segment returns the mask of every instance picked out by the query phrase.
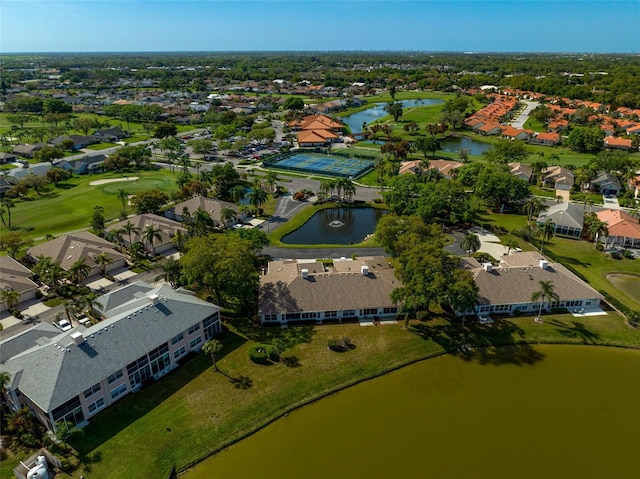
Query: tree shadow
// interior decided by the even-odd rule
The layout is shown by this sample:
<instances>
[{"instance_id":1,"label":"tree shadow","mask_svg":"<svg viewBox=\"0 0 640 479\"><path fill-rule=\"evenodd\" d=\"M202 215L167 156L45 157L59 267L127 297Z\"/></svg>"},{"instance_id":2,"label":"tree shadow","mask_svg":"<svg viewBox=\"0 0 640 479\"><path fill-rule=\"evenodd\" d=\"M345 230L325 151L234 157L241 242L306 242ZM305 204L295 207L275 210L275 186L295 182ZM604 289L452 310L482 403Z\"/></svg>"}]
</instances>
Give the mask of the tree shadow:
<instances>
[{"instance_id":1,"label":"tree shadow","mask_svg":"<svg viewBox=\"0 0 640 479\"><path fill-rule=\"evenodd\" d=\"M573 326L570 326L561 321L555 319L548 321L548 324L552 324L558 327L557 331L564 336L568 338L574 338L581 339L584 344L594 344L599 343L600 335L587 329L584 324L580 322L572 321Z\"/></svg>"},{"instance_id":2,"label":"tree shadow","mask_svg":"<svg viewBox=\"0 0 640 479\"><path fill-rule=\"evenodd\" d=\"M310 343L315 333L315 329L314 325L310 325L290 326L286 328L281 328L278 326L263 326L248 318L239 317L241 318L231 318L227 321L241 334L251 340L261 343L272 344L275 339L279 339L283 342L286 349L291 348L303 343Z\"/></svg>"},{"instance_id":3,"label":"tree shadow","mask_svg":"<svg viewBox=\"0 0 640 479\"><path fill-rule=\"evenodd\" d=\"M253 383L252 379L246 376L241 375L236 378L230 377L229 379L230 381L235 387L237 389L247 390L252 388L253 387Z\"/></svg>"},{"instance_id":4,"label":"tree shadow","mask_svg":"<svg viewBox=\"0 0 640 479\"><path fill-rule=\"evenodd\" d=\"M285 357L282 357L281 360L284 365L289 368L297 368L302 366L299 361L299 358L296 356L289 356Z\"/></svg>"},{"instance_id":5,"label":"tree shadow","mask_svg":"<svg viewBox=\"0 0 640 479\"><path fill-rule=\"evenodd\" d=\"M94 451L88 454L80 453L77 455L79 463L82 467L84 473L88 473L92 472L91 464L99 462L102 460L102 453L99 451Z\"/></svg>"},{"instance_id":6,"label":"tree shadow","mask_svg":"<svg viewBox=\"0 0 640 479\"><path fill-rule=\"evenodd\" d=\"M571 257L563 256L559 256L558 258L561 263L567 263L573 265L581 266L586 268L587 267L591 265L591 263L584 262L578 259Z\"/></svg>"},{"instance_id":7,"label":"tree shadow","mask_svg":"<svg viewBox=\"0 0 640 479\"><path fill-rule=\"evenodd\" d=\"M446 351L466 361L475 361L482 365L487 364L499 365L503 364L526 365L532 365L544 358L544 354L536 350L524 341L525 331L512 322L496 319L492 325L473 324L464 328L457 324L428 325L422 324L412 325L408 330L427 340L431 340L443 347Z\"/></svg>"}]
</instances>

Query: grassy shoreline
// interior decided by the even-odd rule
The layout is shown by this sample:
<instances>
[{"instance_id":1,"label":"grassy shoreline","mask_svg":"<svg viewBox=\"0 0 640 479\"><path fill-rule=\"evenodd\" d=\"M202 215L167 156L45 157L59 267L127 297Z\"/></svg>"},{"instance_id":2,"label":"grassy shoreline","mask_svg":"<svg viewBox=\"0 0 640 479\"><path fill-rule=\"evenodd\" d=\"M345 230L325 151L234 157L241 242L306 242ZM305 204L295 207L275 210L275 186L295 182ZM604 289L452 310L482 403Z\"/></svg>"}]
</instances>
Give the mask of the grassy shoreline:
<instances>
[{"instance_id":1,"label":"grassy shoreline","mask_svg":"<svg viewBox=\"0 0 640 479\"><path fill-rule=\"evenodd\" d=\"M353 385L388 373L410 364L447 353L457 354L461 345L475 345L467 359L480 361L505 355L502 346L511 346L514 357L525 358L535 344L582 344L640 349L640 331L631 328L615 312L606 317L574 318L570 315L545 316L545 322L539 325L529 316L497 320L491 327L470 323L466 329L449 323L439 315L427 322L413 321L408 331L399 325L363 328L355 324L293 327L283 330L276 328L256 328L241 320L232 321L219 367L224 373L215 373L207 356L199 355L163 379L134 395L130 395L94 418L87 429L87 437L80 446L83 453L99 453L101 460L91 465L91 477L144 477L145 473L165 474L174 464L181 471L240 440L293 410ZM283 356L296 359L297 367L288 367L281 362L265 367L251 363L246 355L249 347L257 342L268 342L279 336L290 345ZM358 347L342 355L326 349L326 339L347 335ZM253 386L248 389L233 388L229 378L249 378ZM137 450L135 459L128 457L131 450Z\"/></svg>"}]
</instances>

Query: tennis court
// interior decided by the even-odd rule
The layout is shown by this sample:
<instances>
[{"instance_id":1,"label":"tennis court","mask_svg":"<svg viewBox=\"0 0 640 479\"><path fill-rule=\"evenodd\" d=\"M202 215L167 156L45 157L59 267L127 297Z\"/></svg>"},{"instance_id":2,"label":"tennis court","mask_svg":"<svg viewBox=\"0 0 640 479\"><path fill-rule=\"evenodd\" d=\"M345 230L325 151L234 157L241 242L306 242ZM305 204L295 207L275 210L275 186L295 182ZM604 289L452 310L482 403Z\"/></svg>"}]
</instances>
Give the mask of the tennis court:
<instances>
[{"instance_id":1,"label":"tennis court","mask_svg":"<svg viewBox=\"0 0 640 479\"><path fill-rule=\"evenodd\" d=\"M281 169L329 176L348 177L356 178L371 170L374 166L373 161L309 153L300 153L294 152L282 156L271 159L265 162L263 166Z\"/></svg>"}]
</instances>

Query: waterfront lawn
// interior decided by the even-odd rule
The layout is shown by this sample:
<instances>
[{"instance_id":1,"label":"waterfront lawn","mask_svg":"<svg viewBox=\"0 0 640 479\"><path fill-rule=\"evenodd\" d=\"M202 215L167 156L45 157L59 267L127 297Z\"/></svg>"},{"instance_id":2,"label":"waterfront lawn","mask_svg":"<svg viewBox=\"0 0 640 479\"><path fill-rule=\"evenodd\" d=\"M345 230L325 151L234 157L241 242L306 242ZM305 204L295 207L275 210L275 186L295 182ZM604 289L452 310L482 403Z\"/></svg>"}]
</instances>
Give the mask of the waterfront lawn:
<instances>
[{"instance_id":1,"label":"waterfront lawn","mask_svg":"<svg viewBox=\"0 0 640 479\"><path fill-rule=\"evenodd\" d=\"M136 478L165 476L174 465L181 470L260 428L290 410L329 393L416 361L448 351L456 351L463 345L484 345L482 349L473 348L460 358L485 364L521 364L541 359L530 343L598 344L640 348L640 332L631 328L616 314L605 317L574 318L570 315L544 316L544 323L536 323L531 316L509 319L497 319L494 325L485 326L469 321L464 329L439 317L424 322L412 321L407 331L400 324L376 327L361 327L356 324L292 327L288 328L257 328L245 320L233 320L218 365L222 372L214 373L209 356L201 354L159 381L121 400L94 418L86 429L86 438L73 445L84 455L92 453L101 460L89 465L93 479L116 477ZM248 359L248 350L256 342L269 342L279 336L289 345L283 355L287 362L258 366ZM345 353L334 353L326 347L327 339L348 336L356 347ZM504 349L492 345L518 344L514 348ZM246 389L234 385L245 384Z\"/></svg>"},{"instance_id":2,"label":"waterfront lawn","mask_svg":"<svg viewBox=\"0 0 640 479\"><path fill-rule=\"evenodd\" d=\"M132 171L122 175L111 172L101 174L77 176L59 184L57 188L51 185L40 197L32 191L26 199L15 199L11 211L13 228L18 231L23 231L32 238L41 238L48 234L56 235L89 227L94 206L98 205L103 207L106 221L118 219L122 204L117 195L120 188L131 194L150 189L157 189L169 194L177 189L174 178L169 170ZM138 181L127 181L110 183L91 187L90 182L101 179L122 178L126 176L138 176ZM8 228L1 227L0 234L7 233ZM129 207L129 213L134 212Z\"/></svg>"}]
</instances>

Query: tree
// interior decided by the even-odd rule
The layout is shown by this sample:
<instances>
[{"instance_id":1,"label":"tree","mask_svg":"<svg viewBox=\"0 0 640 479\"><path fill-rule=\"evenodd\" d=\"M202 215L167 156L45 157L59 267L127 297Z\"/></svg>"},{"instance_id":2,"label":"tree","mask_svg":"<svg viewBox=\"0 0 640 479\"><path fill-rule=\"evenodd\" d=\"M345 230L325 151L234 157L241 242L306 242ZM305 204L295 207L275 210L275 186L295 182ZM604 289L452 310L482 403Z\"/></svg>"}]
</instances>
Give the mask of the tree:
<instances>
[{"instance_id":1,"label":"tree","mask_svg":"<svg viewBox=\"0 0 640 479\"><path fill-rule=\"evenodd\" d=\"M46 98L43 103L43 112L46 114L52 113L54 114L58 113L67 114L72 112L72 106L66 103L62 100L55 98Z\"/></svg>"},{"instance_id":2,"label":"tree","mask_svg":"<svg viewBox=\"0 0 640 479\"><path fill-rule=\"evenodd\" d=\"M148 224L142 232L142 236L143 240L147 242L151 247L153 256L155 256L155 241L162 241L161 229L156 227L152 224Z\"/></svg>"},{"instance_id":3,"label":"tree","mask_svg":"<svg viewBox=\"0 0 640 479\"><path fill-rule=\"evenodd\" d=\"M187 240L183 231L178 229L174 235L171 240L175 247L181 253Z\"/></svg>"},{"instance_id":4,"label":"tree","mask_svg":"<svg viewBox=\"0 0 640 479\"><path fill-rule=\"evenodd\" d=\"M296 111L303 110L304 108L304 102L302 98L298 97L290 97L284 102L283 106L283 110L292 110Z\"/></svg>"},{"instance_id":5,"label":"tree","mask_svg":"<svg viewBox=\"0 0 640 479\"><path fill-rule=\"evenodd\" d=\"M216 360L216 356L221 352L223 347L222 343L219 340L213 339L208 341L204 344L202 349L204 353L210 356L212 360L214 369L216 371L218 371Z\"/></svg>"},{"instance_id":6,"label":"tree","mask_svg":"<svg viewBox=\"0 0 640 479\"><path fill-rule=\"evenodd\" d=\"M245 228L229 230L227 234L237 236L250 243L251 251L257 257L265 247L269 246L270 242L268 235L263 230L256 228L245 229Z\"/></svg>"},{"instance_id":7,"label":"tree","mask_svg":"<svg viewBox=\"0 0 640 479\"><path fill-rule=\"evenodd\" d=\"M483 153L483 156L490 162L506 164L508 163L526 160L528 153L524 141L520 140L513 141L506 139L499 139L494 143L493 148Z\"/></svg>"},{"instance_id":8,"label":"tree","mask_svg":"<svg viewBox=\"0 0 640 479\"><path fill-rule=\"evenodd\" d=\"M0 289L0 300L6 305L8 310L11 311L16 308L20 301L20 293L11 288Z\"/></svg>"},{"instance_id":9,"label":"tree","mask_svg":"<svg viewBox=\"0 0 640 479\"><path fill-rule=\"evenodd\" d=\"M174 289L178 287L182 273L182 268L180 262L171 257L167 257L163 262L162 267L162 273L155 278L155 281L163 280L170 284L170 286Z\"/></svg>"},{"instance_id":10,"label":"tree","mask_svg":"<svg viewBox=\"0 0 640 479\"><path fill-rule=\"evenodd\" d=\"M415 149L423 153L426 158L429 151L435 157L435 152L441 148L440 141L435 136L431 136L422 137L415 141L414 144Z\"/></svg>"},{"instance_id":11,"label":"tree","mask_svg":"<svg viewBox=\"0 0 640 479\"><path fill-rule=\"evenodd\" d=\"M191 238L185 246L186 251L180 260L186 280L215 295L217 304L224 307L233 306L248 308L255 303L255 292L258 287L258 275L256 265L256 259L252 251L253 246L250 241L242 239L233 234L227 235L213 235Z\"/></svg>"},{"instance_id":12,"label":"tree","mask_svg":"<svg viewBox=\"0 0 640 479\"><path fill-rule=\"evenodd\" d=\"M449 303L453 310L459 312L463 313L462 327L464 327L467 311L471 309L477 304L479 288L473 277L473 274L469 271L461 269L457 269L453 271L453 282L448 286L446 295Z\"/></svg>"},{"instance_id":13,"label":"tree","mask_svg":"<svg viewBox=\"0 0 640 479\"><path fill-rule=\"evenodd\" d=\"M132 236L135 234L136 235L140 233L140 229L134 225L131 221L127 221L127 223L123 225L123 229L122 227L124 233L128 234L129 240L129 245L133 244Z\"/></svg>"},{"instance_id":14,"label":"tree","mask_svg":"<svg viewBox=\"0 0 640 479\"><path fill-rule=\"evenodd\" d=\"M121 155L119 151L109 155L105 160L103 164L104 168L108 170L113 170L121 172L129 167L130 161L129 159Z\"/></svg>"},{"instance_id":15,"label":"tree","mask_svg":"<svg viewBox=\"0 0 640 479\"><path fill-rule=\"evenodd\" d=\"M553 221L549 219L544 223L537 228L536 233L536 237L541 238L540 254L542 254L545 240L550 240L555 234L556 225Z\"/></svg>"},{"instance_id":16,"label":"tree","mask_svg":"<svg viewBox=\"0 0 640 479\"><path fill-rule=\"evenodd\" d=\"M54 261L51 257L41 255L38 256L36 265L32 269L34 273L38 276L40 280L56 292L59 293L60 289L60 283L64 275L64 271L58 261Z\"/></svg>"},{"instance_id":17,"label":"tree","mask_svg":"<svg viewBox=\"0 0 640 479\"><path fill-rule=\"evenodd\" d=\"M0 392L5 392L11 382L11 376L8 372L2 371L0 373Z\"/></svg>"},{"instance_id":18,"label":"tree","mask_svg":"<svg viewBox=\"0 0 640 479\"><path fill-rule=\"evenodd\" d=\"M601 236L607 237L609 236L609 232L607 223L600 220L596 217L592 217L588 223L588 227L587 231L590 236L594 241L594 245L597 246L598 240Z\"/></svg>"},{"instance_id":19,"label":"tree","mask_svg":"<svg viewBox=\"0 0 640 479\"><path fill-rule=\"evenodd\" d=\"M109 257L106 253L103 252L98 255L94 258L95 263L100 266L102 276L105 276L106 272L106 266L112 263L113 259Z\"/></svg>"},{"instance_id":20,"label":"tree","mask_svg":"<svg viewBox=\"0 0 640 479\"><path fill-rule=\"evenodd\" d=\"M256 215L258 215L260 210L260 206L266 202L268 198L268 196L266 192L260 188L252 188L249 194L249 201L254 207L256 211Z\"/></svg>"},{"instance_id":21,"label":"tree","mask_svg":"<svg viewBox=\"0 0 640 479\"><path fill-rule=\"evenodd\" d=\"M57 187L59 183L68 179L72 177L72 173L70 171L62 169L63 168L54 167L45 172L45 177L48 182L53 183Z\"/></svg>"},{"instance_id":22,"label":"tree","mask_svg":"<svg viewBox=\"0 0 640 479\"><path fill-rule=\"evenodd\" d=\"M14 201L9 198L5 196L0 203L0 218L2 222L5 227L11 228L12 224L11 219L11 210L14 206ZM5 222L4 213L7 213L7 219Z\"/></svg>"},{"instance_id":23,"label":"tree","mask_svg":"<svg viewBox=\"0 0 640 479\"><path fill-rule=\"evenodd\" d=\"M563 141L563 145L575 150L583 152L596 152L602 150L604 145L603 140L605 136L605 132L596 126L592 128L573 128L567 137Z\"/></svg>"},{"instance_id":24,"label":"tree","mask_svg":"<svg viewBox=\"0 0 640 479\"><path fill-rule=\"evenodd\" d=\"M56 429L55 433L56 437L63 445L63 446L68 447L68 441L74 438L83 437L85 432L82 429L72 426L66 421L57 421L55 424Z\"/></svg>"},{"instance_id":25,"label":"tree","mask_svg":"<svg viewBox=\"0 0 640 479\"><path fill-rule=\"evenodd\" d=\"M396 123L403 114L402 104L398 102L393 101L386 104L384 108L384 111L393 117Z\"/></svg>"},{"instance_id":26,"label":"tree","mask_svg":"<svg viewBox=\"0 0 640 479\"><path fill-rule=\"evenodd\" d=\"M503 245L507 247L508 248L507 255L509 255L511 249L515 249L519 246L518 242L514 239L510 237L507 238L503 240Z\"/></svg>"},{"instance_id":27,"label":"tree","mask_svg":"<svg viewBox=\"0 0 640 479\"><path fill-rule=\"evenodd\" d=\"M104 210L102 206L96 205L93 209L92 220L90 224L94 232L98 235L102 235L104 231L105 223Z\"/></svg>"},{"instance_id":28,"label":"tree","mask_svg":"<svg viewBox=\"0 0 640 479\"><path fill-rule=\"evenodd\" d=\"M33 245L33 240L29 238L23 238L20 234L16 232L10 231L11 232L4 233L0 235L0 250L6 251L11 258L15 259L17 255L20 251Z\"/></svg>"},{"instance_id":29,"label":"tree","mask_svg":"<svg viewBox=\"0 0 640 479\"><path fill-rule=\"evenodd\" d=\"M134 206L136 213L139 214L150 213L159 214L162 207L169 201L169 197L163 192L156 190L145 190L133 196L131 202Z\"/></svg>"},{"instance_id":30,"label":"tree","mask_svg":"<svg viewBox=\"0 0 640 479\"><path fill-rule=\"evenodd\" d=\"M78 284L90 274L91 268L86 262L86 258L78 258L69 268L67 272L67 276L73 283Z\"/></svg>"},{"instance_id":31,"label":"tree","mask_svg":"<svg viewBox=\"0 0 640 479\"><path fill-rule=\"evenodd\" d=\"M533 216L537 216L543 206L543 204L541 200L537 198L532 196L524 203L523 208L523 212L528 215L528 219L530 222Z\"/></svg>"},{"instance_id":32,"label":"tree","mask_svg":"<svg viewBox=\"0 0 640 479\"><path fill-rule=\"evenodd\" d=\"M223 208L222 208L220 213L222 222L226 226L228 226L237 219L237 214L236 212L233 208L225 207Z\"/></svg>"},{"instance_id":33,"label":"tree","mask_svg":"<svg viewBox=\"0 0 640 479\"><path fill-rule=\"evenodd\" d=\"M538 315L538 318L540 318L543 307L545 300L548 300L550 304L558 301L559 297L554 291L554 286L552 281L539 281L540 290L534 292L531 297L531 301L534 303L540 301L540 307Z\"/></svg>"},{"instance_id":34,"label":"tree","mask_svg":"<svg viewBox=\"0 0 640 479\"><path fill-rule=\"evenodd\" d=\"M154 137L161 138L165 138L175 136L177 133L177 128L175 124L165 122L157 125L154 131Z\"/></svg>"},{"instance_id":35,"label":"tree","mask_svg":"<svg viewBox=\"0 0 640 479\"><path fill-rule=\"evenodd\" d=\"M126 216L126 206L129 196L127 192L123 189L119 189L117 195L120 200L122 204L122 213L123 211Z\"/></svg>"},{"instance_id":36,"label":"tree","mask_svg":"<svg viewBox=\"0 0 640 479\"><path fill-rule=\"evenodd\" d=\"M43 147L37 151L33 155L34 159L40 162L47 162L53 163L57 159L65 157L64 151L58 148L49 146L48 145Z\"/></svg>"},{"instance_id":37,"label":"tree","mask_svg":"<svg viewBox=\"0 0 640 479\"><path fill-rule=\"evenodd\" d=\"M103 308L103 305L99 301L100 296L96 293L91 291L77 298L76 302L79 309L86 309L89 315L95 318L100 318L100 312Z\"/></svg>"},{"instance_id":38,"label":"tree","mask_svg":"<svg viewBox=\"0 0 640 479\"><path fill-rule=\"evenodd\" d=\"M481 243L479 238L477 234L471 233L467 233L461 243L461 248L465 251L470 255L474 253L480 249Z\"/></svg>"}]
</instances>

